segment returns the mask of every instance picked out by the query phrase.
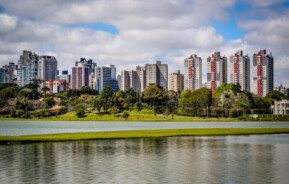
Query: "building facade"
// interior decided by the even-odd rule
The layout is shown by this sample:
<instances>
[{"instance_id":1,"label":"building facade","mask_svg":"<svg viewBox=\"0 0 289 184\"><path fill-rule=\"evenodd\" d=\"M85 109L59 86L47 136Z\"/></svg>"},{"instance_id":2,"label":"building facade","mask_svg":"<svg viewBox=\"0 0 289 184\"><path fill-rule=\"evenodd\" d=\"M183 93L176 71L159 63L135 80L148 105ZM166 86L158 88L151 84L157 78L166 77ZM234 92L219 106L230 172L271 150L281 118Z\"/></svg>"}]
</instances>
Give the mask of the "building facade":
<instances>
[{"instance_id":1,"label":"building facade","mask_svg":"<svg viewBox=\"0 0 289 184\"><path fill-rule=\"evenodd\" d=\"M15 63L11 62L7 65L5 65L1 68L0 69L0 84L9 83L13 83L17 82L17 65L16 67Z\"/></svg>"},{"instance_id":2,"label":"building facade","mask_svg":"<svg viewBox=\"0 0 289 184\"><path fill-rule=\"evenodd\" d=\"M253 55L253 74L252 91L259 96L263 97L267 95L268 93L273 91L274 87L274 71L273 73L274 60L272 54L273 53L267 54L266 55L266 50L261 50L259 51Z\"/></svg>"},{"instance_id":3,"label":"building facade","mask_svg":"<svg viewBox=\"0 0 289 184\"><path fill-rule=\"evenodd\" d=\"M137 86L138 84L137 90L139 93L143 91L146 87L146 72L145 67L138 66L137 65L136 70L138 77L138 82Z\"/></svg>"},{"instance_id":4,"label":"building facade","mask_svg":"<svg viewBox=\"0 0 289 184\"><path fill-rule=\"evenodd\" d=\"M280 101L274 101L273 110L273 114L282 115L289 115L289 100L282 100Z\"/></svg>"},{"instance_id":5,"label":"building facade","mask_svg":"<svg viewBox=\"0 0 289 184\"><path fill-rule=\"evenodd\" d=\"M147 64L145 65L146 77L146 87L150 85L151 84L155 84L162 87L166 90L168 89L168 65L166 64L161 64L161 61L157 61L156 64Z\"/></svg>"},{"instance_id":6,"label":"building facade","mask_svg":"<svg viewBox=\"0 0 289 184\"><path fill-rule=\"evenodd\" d=\"M121 72L121 84L120 89L124 91L129 89L130 87L130 78L129 71L124 70L122 71Z\"/></svg>"},{"instance_id":7,"label":"building facade","mask_svg":"<svg viewBox=\"0 0 289 184\"><path fill-rule=\"evenodd\" d=\"M33 53L30 51L26 51L24 50L22 55L20 55L20 57L18 61L17 80L17 84L21 87L22 87L30 83L35 79L37 79L38 75L38 66L39 56L34 53Z\"/></svg>"},{"instance_id":8,"label":"building facade","mask_svg":"<svg viewBox=\"0 0 289 184\"><path fill-rule=\"evenodd\" d=\"M195 54L193 54L184 60L184 89L194 90L202 87L202 59Z\"/></svg>"},{"instance_id":9,"label":"building facade","mask_svg":"<svg viewBox=\"0 0 289 184\"><path fill-rule=\"evenodd\" d=\"M172 90L176 92L179 92L183 90L184 88L184 77L180 72L178 69L177 71L171 74L170 73L168 85L168 90Z\"/></svg>"},{"instance_id":10,"label":"building facade","mask_svg":"<svg viewBox=\"0 0 289 184\"><path fill-rule=\"evenodd\" d=\"M99 66L95 67L95 89L101 93L105 86L109 86L113 92L115 92L119 90L118 82L116 78L116 69L114 65L109 65L111 66Z\"/></svg>"},{"instance_id":11,"label":"building facade","mask_svg":"<svg viewBox=\"0 0 289 184\"><path fill-rule=\"evenodd\" d=\"M80 58L80 61L76 61L74 67L72 67L71 78L71 88L74 89L79 89L84 86L90 86L91 80L94 80L94 78L96 63L94 63L91 59L87 60L84 58Z\"/></svg>"},{"instance_id":12,"label":"building facade","mask_svg":"<svg viewBox=\"0 0 289 184\"><path fill-rule=\"evenodd\" d=\"M58 63L55 57L53 56L49 56L43 55L45 56L39 56L38 69L38 79L45 81L51 80L55 80L57 76L57 67Z\"/></svg>"},{"instance_id":13,"label":"building facade","mask_svg":"<svg viewBox=\"0 0 289 184\"><path fill-rule=\"evenodd\" d=\"M243 51L238 51L232 56L230 56L230 79L231 83L240 85L242 90L250 91L250 59L248 55L244 56L243 53Z\"/></svg>"},{"instance_id":14,"label":"building facade","mask_svg":"<svg viewBox=\"0 0 289 184\"><path fill-rule=\"evenodd\" d=\"M220 53L221 52L214 52L211 57L208 57L207 62L207 76L208 88L211 88L212 94L214 94L216 89L216 88L225 83L227 83L227 74L228 76L227 69L227 57L223 56L223 58Z\"/></svg>"}]
</instances>

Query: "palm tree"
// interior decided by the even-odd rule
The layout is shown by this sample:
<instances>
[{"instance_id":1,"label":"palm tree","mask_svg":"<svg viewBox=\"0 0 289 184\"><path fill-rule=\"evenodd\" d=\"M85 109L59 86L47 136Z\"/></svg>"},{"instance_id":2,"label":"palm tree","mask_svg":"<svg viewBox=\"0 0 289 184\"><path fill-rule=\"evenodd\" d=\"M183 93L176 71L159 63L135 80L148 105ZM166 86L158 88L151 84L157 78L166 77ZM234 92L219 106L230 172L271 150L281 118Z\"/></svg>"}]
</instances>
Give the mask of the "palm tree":
<instances>
[{"instance_id":1,"label":"palm tree","mask_svg":"<svg viewBox=\"0 0 289 184\"><path fill-rule=\"evenodd\" d=\"M232 90L227 90L223 92L220 97L221 106L225 109L225 114L227 117L230 108L231 108L232 105L234 100L233 98L234 96L234 92L233 94Z\"/></svg>"}]
</instances>

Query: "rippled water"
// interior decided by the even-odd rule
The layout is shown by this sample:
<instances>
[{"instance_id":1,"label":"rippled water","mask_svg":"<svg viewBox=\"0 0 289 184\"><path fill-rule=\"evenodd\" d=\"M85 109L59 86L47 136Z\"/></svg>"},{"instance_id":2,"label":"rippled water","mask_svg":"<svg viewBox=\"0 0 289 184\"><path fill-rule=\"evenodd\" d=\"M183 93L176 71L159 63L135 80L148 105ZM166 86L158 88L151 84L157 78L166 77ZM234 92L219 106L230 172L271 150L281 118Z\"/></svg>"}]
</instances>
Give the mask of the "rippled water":
<instances>
[{"instance_id":1,"label":"rippled water","mask_svg":"<svg viewBox=\"0 0 289 184\"><path fill-rule=\"evenodd\" d=\"M0 183L68 183L159 183L261 183L288 183L289 179L289 134L279 135L226 136L214 137L180 137L103 140L78 141L36 143L4 145L0 145Z\"/></svg>"}]
</instances>

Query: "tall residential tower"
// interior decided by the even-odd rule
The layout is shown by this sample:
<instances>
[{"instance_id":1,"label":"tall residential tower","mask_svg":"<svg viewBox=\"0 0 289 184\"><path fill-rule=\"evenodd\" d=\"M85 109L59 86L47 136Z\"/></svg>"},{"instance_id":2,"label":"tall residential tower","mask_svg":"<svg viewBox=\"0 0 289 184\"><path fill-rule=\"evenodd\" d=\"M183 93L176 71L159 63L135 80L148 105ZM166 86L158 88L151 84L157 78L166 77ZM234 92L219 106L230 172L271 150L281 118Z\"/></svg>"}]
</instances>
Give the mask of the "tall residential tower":
<instances>
[{"instance_id":1,"label":"tall residential tower","mask_svg":"<svg viewBox=\"0 0 289 184\"><path fill-rule=\"evenodd\" d=\"M223 58L220 53L221 52L214 52L211 57L207 58L207 75L208 87L211 88L212 94L214 94L217 87L218 87L224 83L227 83L227 57L223 56Z\"/></svg>"},{"instance_id":2,"label":"tall residential tower","mask_svg":"<svg viewBox=\"0 0 289 184\"><path fill-rule=\"evenodd\" d=\"M202 87L202 59L195 54L193 54L184 60L184 89L194 90Z\"/></svg>"},{"instance_id":3,"label":"tall residential tower","mask_svg":"<svg viewBox=\"0 0 289 184\"><path fill-rule=\"evenodd\" d=\"M238 51L232 56L230 56L230 79L231 83L240 85L242 90L250 91L250 59L248 55L244 56L243 53L243 51Z\"/></svg>"},{"instance_id":4,"label":"tall residential tower","mask_svg":"<svg viewBox=\"0 0 289 184\"><path fill-rule=\"evenodd\" d=\"M263 97L265 96L274 89L274 77L273 68L274 60L272 54L273 53L267 54L266 55L266 50L260 50L259 52L254 54L253 57L253 76L252 91L259 96Z\"/></svg>"}]
</instances>

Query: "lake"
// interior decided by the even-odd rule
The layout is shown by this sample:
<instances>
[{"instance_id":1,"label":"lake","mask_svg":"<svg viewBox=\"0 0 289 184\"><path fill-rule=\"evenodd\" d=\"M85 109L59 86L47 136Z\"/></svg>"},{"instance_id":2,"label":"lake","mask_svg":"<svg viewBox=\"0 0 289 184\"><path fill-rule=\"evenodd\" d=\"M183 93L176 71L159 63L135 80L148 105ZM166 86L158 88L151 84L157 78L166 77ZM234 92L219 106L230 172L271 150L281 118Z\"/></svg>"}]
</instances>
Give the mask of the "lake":
<instances>
[{"instance_id":1,"label":"lake","mask_svg":"<svg viewBox=\"0 0 289 184\"><path fill-rule=\"evenodd\" d=\"M56 142L4 144L0 146L0 184L12 183L14 184L21 183L65 183L69 184L74 183L122 183L126 184L135 183L171 183L175 184L190 183L255 183L259 184L270 183L288 183L289 179L289 134L280 134L276 135L225 136L209 137L194 137L190 136L182 137L154 138L121 139L103 140L76 141Z\"/></svg>"},{"instance_id":2,"label":"lake","mask_svg":"<svg viewBox=\"0 0 289 184\"><path fill-rule=\"evenodd\" d=\"M28 121L0 121L0 136L19 135L49 134L58 133L88 132L114 131L127 130L139 130L162 129L176 129L199 128L289 128L289 122L131 122L109 121L32 121L26 120Z\"/></svg>"}]
</instances>

